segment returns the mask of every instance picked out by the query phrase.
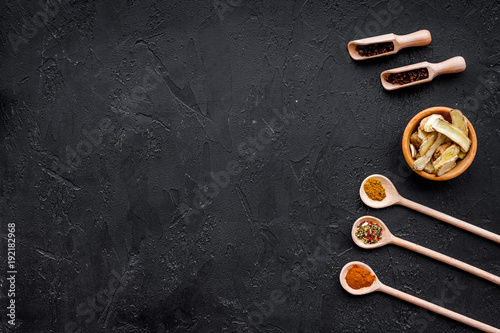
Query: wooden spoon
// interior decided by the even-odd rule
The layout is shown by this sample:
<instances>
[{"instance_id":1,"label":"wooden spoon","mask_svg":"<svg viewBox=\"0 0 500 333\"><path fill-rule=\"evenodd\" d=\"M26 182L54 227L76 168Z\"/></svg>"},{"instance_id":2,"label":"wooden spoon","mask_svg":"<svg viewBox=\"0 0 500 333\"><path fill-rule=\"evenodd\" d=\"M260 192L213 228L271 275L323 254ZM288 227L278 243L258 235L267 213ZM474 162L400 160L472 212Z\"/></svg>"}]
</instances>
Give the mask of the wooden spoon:
<instances>
[{"instance_id":1,"label":"wooden spoon","mask_svg":"<svg viewBox=\"0 0 500 333\"><path fill-rule=\"evenodd\" d=\"M473 327L486 332L500 332L500 330L496 328L478 321L442 307L398 290L383 284L378 278L371 267L362 262L357 261L353 261L346 264L341 271L339 276L342 287L348 292L354 295L362 295L377 291L385 293L421 307ZM375 280L371 286L358 289L351 288L347 283L346 276L349 270L353 265L357 265L366 269L372 273L375 277Z\"/></svg>"},{"instance_id":2,"label":"wooden spoon","mask_svg":"<svg viewBox=\"0 0 500 333\"><path fill-rule=\"evenodd\" d=\"M380 77L382 85L386 90L394 90L408 87L432 81L437 76L442 74L457 73L464 71L466 68L466 63L464 57L458 56L439 63L435 63L423 62L388 70L381 73ZM426 68L428 72L428 76L427 78L404 84L393 84L387 81L390 74L395 73L400 73L413 70L421 69Z\"/></svg>"},{"instance_id":3,"label":"wooden spoon","mask_svg":"<svg viewBox=\"0 0 500 333\"><path fill-rule=\"evenodd\" d=\"M396 204L404 206L430 216L465 230L500 244L500 235L496 234L473 225L438 211L417 203L404 198L400 195L395 187L389 179L384 176L378 174L374 174L367 177L362 183L360 189L360 196L362 201L369 207L378 209L387 207ZM379 180L382 184L385 190L386 196L382 201L376 201L369 198L364 190L364 183L370 178L374 178Z\"/></svg>"},{"instance_id":4,"label":"wooden spoon","mask_svg":"<svg viewBox=\"0 0 500 333\"><path fill-rule=\"evenodd\" d=\"M429 44L432 39L430 32L427 30L421 30L410 34L404 35L387 34L351 41L348 44L348 51L351 57L355 60L364 60L395 54L404 48L418 46L424 46ZM356 49L357 45L363 46L380 43L386 43L391 41L394 45L394 50L389 52L379 54L371 56L361 56Z\"/></svg>"},{"instance_id":5,"label":"wooden spoon","mask_svg":"<svg viewBox=\"0 0 500 333\"><path fill-rule=\"evenodd\" d=\"M400 246L435 259L485 279L494 283L500 286L500 277L487 272L478 268L445 255L408 241L402 239L393 235L384 223L379 219L372 216L362 216L354 224L351 233L353 241L360 247L366 249L374 249L388 244L392 244ZM356 228L364 221L371 221L378 224L382 229L380 240L376 243L370 244L366 244L356 236Z\"/></svg>"}]
</instances>

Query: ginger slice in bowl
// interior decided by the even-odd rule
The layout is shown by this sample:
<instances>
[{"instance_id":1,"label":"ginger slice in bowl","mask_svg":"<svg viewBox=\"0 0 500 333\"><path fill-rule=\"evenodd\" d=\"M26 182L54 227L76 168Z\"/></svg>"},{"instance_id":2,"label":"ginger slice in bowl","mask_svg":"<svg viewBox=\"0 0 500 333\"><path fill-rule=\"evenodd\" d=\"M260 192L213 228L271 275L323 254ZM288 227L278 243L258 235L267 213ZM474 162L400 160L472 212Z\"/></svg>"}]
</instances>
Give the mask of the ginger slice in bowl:
<instances>
[{"instance_id":1,"label":"ginger slice in bowl","mask_svg":"<svg viewBox=\"0 0 500 333\"><path fill-rule=\"evenodd\" d=\"M455 109L451 111L450 112L450 116L452 121L452 125L456 126L458 128L468 137L468 129L467 122L464 117L460 110L456 109Z\"/></svg>"},{"instance_id":2,"label":"ginger slice in bowl","mask_svg":"<svg viewBox=\"0 0 500 333\"><path fill-rule=\"evenodd\" d=\"M445 120L437 118L432 125L432 128L439 133L444 135L449 138L457 144L458 144L463 152L467 152L471 145L471 140L458 128Z\"/></svg>"},{"instance_id":3,"label":"ginger slice in bowl","mask_svg":"<svg viewBox=\"0 0 500 333\"><path fill-rule=\"evenodd\" d=\"M433 155L436 150L444 141L446 137L446 136L440 133L439 133L435 141L432 145L423 156L419 157L413 164L413 168L416 170L423 170L428 162L430 161Z\"/></svg>"},{"instance_id":4,"label":"ginger slice in bowl","mask_svg":"<svg viewBox=\"0 0 500 333\"><path fill-rule=\"evenodd\" d=\"M449 146L446 150L442 152L441 156L434 161L433 164L437 176L441 176L452 169L456 166L456 161L460 152L460 147L455 144Z\"/></svg>"},{"instance_id":5,"label":"ginger slice in bowl","mask_svg":"<svg viewBox=\"0 0 500 333\"><path fill-rule=\"evenodd\" d=\"M426 154L429 149L434 143L435 142L437 137L437 133L434 132L427 136L427 137L422 143L420 146L419 151L420 156L422 156Z\"/></svg>"}]
</instances>

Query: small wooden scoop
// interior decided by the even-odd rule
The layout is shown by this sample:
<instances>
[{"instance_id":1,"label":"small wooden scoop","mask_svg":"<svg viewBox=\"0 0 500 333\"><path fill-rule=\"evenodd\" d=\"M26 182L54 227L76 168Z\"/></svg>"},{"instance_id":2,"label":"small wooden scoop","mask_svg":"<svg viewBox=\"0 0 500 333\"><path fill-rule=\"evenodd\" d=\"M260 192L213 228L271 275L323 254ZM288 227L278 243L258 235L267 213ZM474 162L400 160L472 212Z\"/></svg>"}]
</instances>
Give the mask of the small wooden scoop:
<instances>
[{"instance_id":1,"label":"small wooden scoop","mask_svg":"<svg viewBox=\"0 0 500 333\"><path fill-rule=\"evenodd\" d=\"M410 34L402 35L388 34L372 37L352 41L348 43L348 51L351 57L355 60L363 60L395 54L404 48L418 46L424 46L429 44L432 40L430 32L427 30L421 30ZM395 45L393 51L383 53L371 56L361 56L356 49L357 46L364 46L372 44L386 43L391 42Z\"/></svg>"},{"instance_id":2,"label":"small wooden scoop","mask_svg":"<svg viewBox=\"0 0 500 333\"><path fill-rule=\"evenodd\" d=\"M460 56L457 56L439 63L435 63L423 62L388 70L381 73L380 77L382 85L386 90L393 90L408 87L432 81L437 76L442 74L457 73L464 71L466 68L466 63L464 58ZM401 73L421 69L423 68L427 69L428 73L428 77L427 78L404 84L393 84L387 81L390 74L397 73Z\"/></svg>"}]
</instances>

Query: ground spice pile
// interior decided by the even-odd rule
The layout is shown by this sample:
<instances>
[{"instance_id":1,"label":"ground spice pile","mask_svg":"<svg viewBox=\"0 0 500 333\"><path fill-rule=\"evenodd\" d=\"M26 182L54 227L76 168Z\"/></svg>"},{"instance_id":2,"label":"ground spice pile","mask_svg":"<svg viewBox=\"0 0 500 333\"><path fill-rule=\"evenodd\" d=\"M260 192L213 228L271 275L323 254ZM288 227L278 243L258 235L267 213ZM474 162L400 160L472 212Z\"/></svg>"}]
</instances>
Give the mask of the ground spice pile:
<instances>
[{"instance_id":1,"label":"ground spice pile","mask_svg":"<svg viewBox=\"0 0 500 333\"><path fill-rule=\"evenodd\" d=\"M414 70L398 73L391 73L386 79L389 83L394 84L399 84L401 85L406 84L420 80L425 79L429 77L427 68L422 68Z\"/></svg>"},{"instance_id":2,"label":"ground spice pile","mask_svg":"<svg viewBox=\"0 0 500 333\"><path fill-rule=\"evenodd\" d=\"M364 184L364 190L368 197L372 200L378 201L382 201L386 196L385 190L381 182L378 180L374 178L369 178Z\"/></svg>"},{"instance_id":3,"label":"ground spice pile","mask_svg":"<svg viewBox=\"0 0 500 333\"><path fill-rule=\"evenodd\" d=\"M355 289L359 289L371 286L376 279L375 275L372 275L371 272L362 267L358 265L353 265L347 273L345 278L347 283L351 288Z\"/></svg>"},{"instance_id":4,"label":"ground spice pile","mask_svg":"<svg viewBox=\"0 0 500 333\"><path fill-rule=\"evenodd\" d=\"M394 46L393 42L386 42L384 43L378 43L366 45L358 45L356 46L356 50L360 56L368 57L384 53L390 52L394 50Z\"/></svg>"}]
</instances>

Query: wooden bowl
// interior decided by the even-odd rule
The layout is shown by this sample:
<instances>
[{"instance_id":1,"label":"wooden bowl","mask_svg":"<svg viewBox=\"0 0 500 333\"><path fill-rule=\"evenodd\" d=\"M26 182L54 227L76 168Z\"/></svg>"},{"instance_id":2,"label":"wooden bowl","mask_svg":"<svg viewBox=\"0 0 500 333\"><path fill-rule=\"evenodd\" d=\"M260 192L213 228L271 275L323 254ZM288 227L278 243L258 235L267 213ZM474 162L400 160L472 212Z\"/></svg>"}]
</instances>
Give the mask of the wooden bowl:
<instances>
[{"instance_id":1,"label":"wooden bowl","mask_svg":"<svg viewBox=\"0 0 500 333\"><path fill-rule=\"evenodd\" d=\"M420 112L411 119L404 131L402 141L402 149L406 161L412 170L419 175L427 179L437 181L443 181L455 178L464 172L471 164L475 157L477 150L477 138L475 130L469 120L465 117L467 121L469 132L469 137L471 141L471 146L463 160L457 160L457 165L450 171L439 177L434 174L430 174L424 171L425 170L419 171L413 169L413 162L416 160L411 157L410 144L410 135L416 130L422 119L434 113L441 114L446 120L450 121L450 112L453 108L437 106L439 107L431 107Z\"/></svg>"}]
</instances>

